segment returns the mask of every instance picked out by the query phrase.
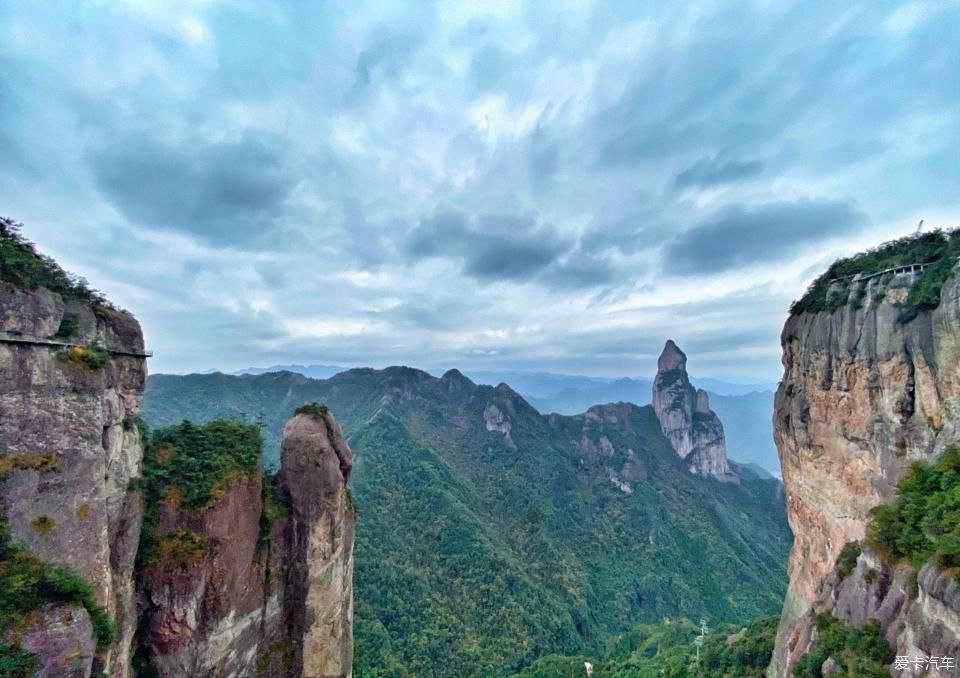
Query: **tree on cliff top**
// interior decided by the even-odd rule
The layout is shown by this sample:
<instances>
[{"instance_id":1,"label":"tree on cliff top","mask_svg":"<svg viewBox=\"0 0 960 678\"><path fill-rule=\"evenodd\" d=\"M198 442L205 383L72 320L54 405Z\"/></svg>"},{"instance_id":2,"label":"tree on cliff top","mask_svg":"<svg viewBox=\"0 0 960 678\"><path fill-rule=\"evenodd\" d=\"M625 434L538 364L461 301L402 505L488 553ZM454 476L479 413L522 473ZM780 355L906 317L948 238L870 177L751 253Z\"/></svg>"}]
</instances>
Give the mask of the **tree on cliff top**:
<instances>
[{"instance_id":1,"label":"tree on cliff top","mask_svg":"<svg viewBox=\"0 0 960 678\"><path fill-rule=\"evenodd\" d=\"M42 287L68 298L74 298L105 306L111 306L102 293L89 287L85 279L65 271L51 258L38 252L33 244L22 235L22 224L5 217L0 217L0 281L7 282L20 287L31 289Z\"/></svg>"}]
</instances>

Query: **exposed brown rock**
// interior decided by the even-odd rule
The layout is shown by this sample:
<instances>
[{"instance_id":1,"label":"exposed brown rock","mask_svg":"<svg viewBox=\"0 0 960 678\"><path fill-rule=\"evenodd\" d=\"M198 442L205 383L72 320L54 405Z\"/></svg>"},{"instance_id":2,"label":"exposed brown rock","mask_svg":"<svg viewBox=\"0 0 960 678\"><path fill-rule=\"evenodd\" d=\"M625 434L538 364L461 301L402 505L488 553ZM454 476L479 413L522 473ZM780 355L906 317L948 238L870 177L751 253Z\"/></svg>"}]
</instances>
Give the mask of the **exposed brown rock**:
<instances>
[{"instance_id":1,"label":"exposed brown rock","mask_svg":"<svg viewBox=\"0 0 960 678\"><path fill-rule=\"evenodd\" d=\"M303 641L294 645L294 665L300 668L303 678L347 677L351 674L353 643L352 631L353 599L352 579L355 514L346 486L352 464L351 454L338 424L329 412L321 415L298 414L285 426L281 448L280 484L290 496L292 513L287 531L291 566L287 579L286 592L292 634Z\"/></svg>"},{"instance_id":2,"label":"exposed brown rock","mask_svg":"<svg viewBox=\"0 0 960 678\"><path fill-rule=\"evenodd\" d=\"M134 571L143 517L143 499L129 482L142 476L143 442L136 421L146 376L141 330L134 317L103 305L65 299L45 289L25 290L0 282L0 469L0 510L14 540L46 562L70 568L92 585L96 598L118 624L118 640L106 650L96 651L90 614L79 606L46 605L32 614L29 626L16 630L16 639L0 636L37 655L40 676L87 676L100 671L119 678L130 675L134 652L160 676L300 676L312 678L350 676L352 659L352 553L355 517L346 487L351 465L350 451L333 416L300 414L291 420L284 435L281 484L290 504L290 512L261 534L263 472L233 477L211 506L190 512L171 500L158 507L157 533L163 537L180 535L203 548L148 564L136 579ZM101 367L63 358L62 346L43 343L65 339L74 345L106 347L110 359Z\"/></svg>"},{"instance_id":3,"label":"exposed brown rock","mask_svg":"<svg viewBox=\"0 0 960 678\"><path fill-rule=\"evenodd\" d=\"M352 665L352 582L355 517L346 487L352 462L350 451L332 414L296 414L284 430L279 488L289 500L289 517L273 525L269 535L261 534L262 472L235 478L212 506L194 513L174 506L161 507L157 534L166 536L182 534L206 545L201 554L184 562L155 562L143 572L143 618L140 641L144 658L159 676L293 676L307 678L349 677Z\"/></svg>"},{"instance_id":4,"label":"exposed brown rock","mask_svg":"<svg viewBox=\"0 0 960 678\"><path fill-rule=\"evenodd\" d=\"M795 661L811 647L811 611L836 610L841 618L860 624L867 614L882 618L892 644L901 649L919 649L911 638L922 638L924 628L952 628L953 638L960 637L955 607L938 599L939 584L920 584L930 604L903 606L902 596L890 593L902 584L896 574L879 601L870 585L837 592L833 567L845 543L863 539L870 508L893 499L897 483L912 462L933 460L949 445L960 441L960 292L956 275L943 286L941 303L934 312L921 312L907 324L899 321L902 303L912 279L908 273L885 283L879 278L851 285L848 304L835 311L791 316L782 333L784 376L775 399L774 429L781 458L789 519L795 538L789 565L790 583L769 676L788 676ZM953 647L946 636L945 641L928 647ZM909 622L919 614L924 615L923 625ZM892 631L902 620L906 625L903 631ZM842 601L840 608L828 601Z\"/></svg>"},{"instance_id":5,"label":"exposed brown rock","mask_svg":"<svg viewBox=\"0 0 960 678\"><path fill-rule=\"evenodd\" d=\"M144 358L113 353L105 366L96 370L59 360L56 346L0 341L0 460L7 458L9 468L0 475L0 504L11 529L12 537L47 562L71 568L92 584L98 601L118 622L118 642L95 663L112 676L127 676L127 659L135 625L133 571L142 511L139 497L127 489L129 481L141 474L142 449L139 430L129 423L139 410L146 373ZM25 290L0 282L0 332L26 339L46 339L56 334L66 316L72 318L75 329L69 340L86 346L96 343L127 353L143 353L143 340L138 323L132 316L103 306L65 299L45 289ZM56 647L54 641L38 644L43 652ZM17 459L44 459L47 463L17 463ZM70 633L76 635L78 627L73 623Z\"/></svg>"}]
</instances>

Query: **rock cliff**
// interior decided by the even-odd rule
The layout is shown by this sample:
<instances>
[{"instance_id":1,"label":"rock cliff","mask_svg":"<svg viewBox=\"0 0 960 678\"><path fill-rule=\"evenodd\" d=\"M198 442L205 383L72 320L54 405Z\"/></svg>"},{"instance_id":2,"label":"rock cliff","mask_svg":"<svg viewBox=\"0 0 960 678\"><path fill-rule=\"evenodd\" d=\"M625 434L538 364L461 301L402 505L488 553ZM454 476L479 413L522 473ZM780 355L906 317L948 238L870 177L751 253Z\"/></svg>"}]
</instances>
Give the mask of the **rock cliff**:
<instances>
[{"instance_id":1,"label":"rock cliff","mask_svg":"<svg viewBox=\"0 0 960 678\"><path fill-rule=\"evenodd\" d=\"M304 406L290 421L284 436L282 468L275 477L263 474L259 427L223 420L198 426L188 422L146 434L138 415L146 377L146 354L139 323L35 250L12 222L0 218L0 662L4 675L126 677L140 671L155 676L292 676L333 678L351 675L354 511L346 487L352 456L336 421L323 406Z\"/></svg>"},{"instance_id":2,"label":"rock cliff","mask_svg":"<svg viewBox=\"0 0 960 678\"><path fill-rule=\"evenodd\" d=\"M790 582L769 676L786 676L815 639L813 619L816 612L830 612L843 621L859 627L868 618L880 619L884 635L900 655L956 653L960 621L955 582L927 565L917 576L918 598L905 595L909 573L881 562L876 554L865 548L852 574L834 567L845 544L863 540L871 508L894 499L897 484L912 462L933 460L960 437L960 287L957 276L949 272L956 259L944 258L939 270L922 279L923 271L911 267L853 274L852 278L821 278L792 313L782 333L784 375L775 399L774 428L781 459L789 520L795 537L789 564ZM892 257L907 249L903 243L836 264L830 271ZM934 285L939 296L933 303L915 300Z\"/></svg>"},{"instance_id":3,"label":"rock cliff","mask_svg":"<svg viewBox=\"0 0 960 678\"><path fill-rule=\"evenodd\" d=\"M332 415L320 408L293 416L284 431L282 467L276 478L264 477L257 452L253 468L229 468L199 508L190 508L179 485L167 482L147 497L162 497L157 516L147 523L156 542L144 559L141 584L143 606L137 663L159 676L301 676L308 678L350 676L352 656L352 590L354 514L346 487L352 456ZM198 446L198 440L214 440L223 447L235 447L234 459L242 455L243 438L249 431L259 437L256 427L213 423L200 427L193 426L177 437ZM186 449L161 441L156 452L164 471L155 477L169 480L175 473L171 466Z\"/></svg>"},{"instance_id":4,"label":"rock cliff","mask_svg":"<svg viewBox=\"0 0 960 678\"><path fill-rule=\"evenodd\" d=\"M23 637L23 646L37 654L42 675L82 675L92 670L125 677L136 618L133 575L142 508L138 495L127 491L129 482L140 475L142 450L140 430L131 423L139 410L146 374L142 334L135 318L98 301L0 282L0 484L0 509L11 539L48 565L68 567L90 585L96 602L117 622L116 642L97 651L92 640L89 615L84 609L58 603L42 608L38 620L12 632Z\"/></svg>"},{"instance_id":5,"label":"rock cliff","mask_svg":"<svg viewBox=\"0 0 960 678\"><path fill-rule=\"evenodd\" d=\"M672 340L668 340L658 360L658 371L654 381L652 403L664 434L680 457L687 460L691 473L713 476L723 481L734 482L738 479L727 459L723 426L716 414L710 408L708 395L704 390L695 389L690 382L686 369L686 356Z\"/></svg>"},{"instance_id":6,"label":"rock cliff","mask_svg":"<svg viewBox=\"0 0 960 678\"><path fill-rule=\"evenodd\" d=\"M324 410L313 414L299 414L289 421L285 428L281 446L280 484L290 501L291 509L289 523L286 527L286 557L291 564L285 584L288 622L292 634L300 640L295 644L294 662L306 677L346 676L350 674L353 646L352 629L353 607L353 589L352 584L355 517L351 499L346 487L352 465L351 454L339 426L330 414Z\"/></svg>"}]
</instances>

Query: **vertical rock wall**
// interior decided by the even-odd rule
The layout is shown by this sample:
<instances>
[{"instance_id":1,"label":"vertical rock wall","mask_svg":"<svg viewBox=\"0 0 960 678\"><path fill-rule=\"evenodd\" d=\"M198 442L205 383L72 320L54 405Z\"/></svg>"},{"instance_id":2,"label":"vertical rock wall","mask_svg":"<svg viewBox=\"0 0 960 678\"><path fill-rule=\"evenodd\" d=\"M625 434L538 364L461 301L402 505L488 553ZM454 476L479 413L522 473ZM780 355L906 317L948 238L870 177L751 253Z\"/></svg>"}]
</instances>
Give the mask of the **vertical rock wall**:
<instances>
[{"instance_id":1,"label":"vertical rock wall","mask_svg":"<svg viewBox=\"0 0 960 678\"><path fill-rule=\"evenodd\" d=\"M60 617L60 623L45 634L40 620L24 641L36 649L50 675L70 675L79 665L83 671L102 670L113 676L126 676L136 614L133 590L133 570L139 535L142 507L138 494L128 492L128 482L141 474L142 450L140 432L133 420L139 409L146 376L145 358L113 352L104 366L95 368L57 355L61 347L27 342L55 338L83 345L101 345L112 351L143 354L143 337L134 317L101 305L66 299L45 289L26 290L0 282L0 426L0 504L13 538L46 562L72 569L92 585L97 599L118 623L118 640L110 650L93 659L91 642L78 644L73 653L63 653L51 639L56 632L81 640L90 621L80 608ZM78 627L66 621L72 614Z\"/></svg>"},{"instance_id":2,"label":"vertical rock wall","mask_svg":"<svg viewBox=\"0 0 960 678\"><path fill-rule=\"evenodd\" d=\"M204 543L203 551L187 558L161 559L146 566L142 574L143 614L139 642L143 662L160 677L200 675L218 678L241 676L347 678L352 671L353 556L355 517L346 487L352 455L333 416L319 409L313 414L298 414L289 421L284 431L279 485L288 513L283 520L262 522L262 472L234 478L213 505L192 513L173 504L161 507L157 529L158 537L186 533Z\"/></svg>"},{"instance_id":3,"label":"vertical rock wall","mask_svg":"<svg viewBox=\"0 0 960 678\"><path fill-rule=\"evenodd\" d=\"M287 596L292 632L302 639L295 656L305 678L320 678L350 675L353 649L352 627L353 607L352 573L355 515L346 486L352 464L351 455L338 424L329 413L315 415L299 414L286 424L282 441L280 483L290 497L292 513L288 528L291 568L287 582Z\"/></svg>"},{"instance_id":4,"label":"vertical rock wall","mask_svg":"<svg viewBox=\"0 0 960 678\"><path fill-rule=\"evenodd\" d=\"M776 396L774 420L775 437L781 457L789 520L795 538L789 564L790 583L769 676L788 676L795 661L809 649L811 640L811 610L832 609L837 581L833 569L843 544L863 539L870 509L894 498L896 485L912 461L930 461L960 439L960 290L956 274L943 287L939 308L902 323L900 304L905 301L913 278L909 273L884 282L880 277L851 284L848 303L835 311L793 315L782 332L784 376ZM888 637L895 646L909 647L900 631L894 629ZM860 588L863 609L870 608L871 586ZM928 573L931 590L938 590L937 577ZM846 608L855 608L848 590Z\"/></svg>"}]
</instances>

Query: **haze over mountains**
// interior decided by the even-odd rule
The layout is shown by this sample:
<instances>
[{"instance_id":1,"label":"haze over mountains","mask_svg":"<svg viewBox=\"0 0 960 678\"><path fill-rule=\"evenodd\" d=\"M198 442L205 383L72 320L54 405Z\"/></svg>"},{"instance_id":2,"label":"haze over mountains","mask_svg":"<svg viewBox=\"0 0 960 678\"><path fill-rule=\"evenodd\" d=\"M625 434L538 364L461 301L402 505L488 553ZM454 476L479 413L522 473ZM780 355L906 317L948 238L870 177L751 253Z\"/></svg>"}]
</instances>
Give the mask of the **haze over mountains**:
<instances>
[{"instance_id":1,"label":"haze over mountains","mask_svg":"<svg viewBox=\"0 0 960 678\"><path fill-rule=\"evenodd\" d=\"M651 402L652 379L637 377L610 378L542 372L515 371L465 370L464 374L476 383L494 386L506 382L540 412L570 415L586 412L593 405L623 401L643 406ZM710 394L711 405L723 423L731 458L742 463L753 464L776 476L780 476L780 464L772 434L773 393L777 385L764 383L746 384L691 376L690 381ZM232 373L254 375L272 372L291 372L315 379L326 379L350 368L321 364L287 364L260 368L252 367ZM428 373L439 377L443 371L431 369Z\"/></svg>"}]
</instances>

